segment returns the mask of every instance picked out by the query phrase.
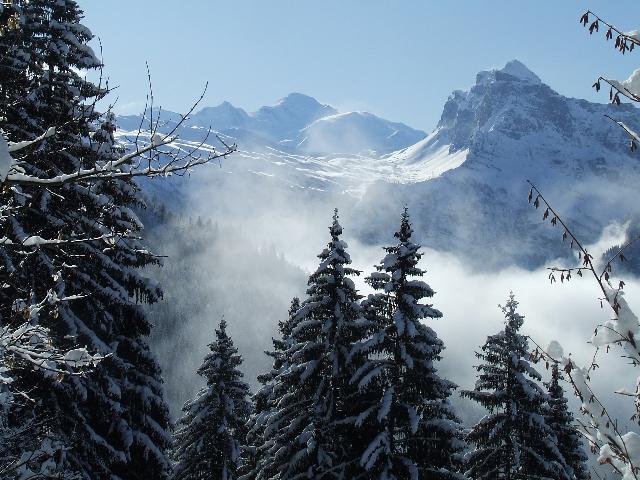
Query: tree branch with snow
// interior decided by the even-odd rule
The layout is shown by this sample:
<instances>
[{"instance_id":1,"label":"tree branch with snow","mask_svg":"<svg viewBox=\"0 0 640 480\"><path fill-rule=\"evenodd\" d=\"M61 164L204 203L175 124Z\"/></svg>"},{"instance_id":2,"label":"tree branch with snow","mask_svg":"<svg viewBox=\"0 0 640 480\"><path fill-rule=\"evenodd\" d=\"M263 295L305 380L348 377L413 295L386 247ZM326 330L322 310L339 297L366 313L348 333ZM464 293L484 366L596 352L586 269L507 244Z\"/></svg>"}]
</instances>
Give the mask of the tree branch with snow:
<instances>
[{"instance_id":1,"label":"tree branch with snow","mask_svg":"<svg viewBox=\"0 0 640 480\"><path fill-rule=\"evenodd\" d=\"M600 451L599 462L609 464L626 480L632 479L637 480L640 463L640 435L633 431L623 434L619 428L619 422L610 413L589 385L590 374L597 368L596 357L600 347L604 347L608 350L611 345L623 346L622 358L629 359L634 366L640 366L640 346L637 339L640 335L640 323L624 298L624 281L620 280L616 288L611 283L614 260L625 261L624 252L639 239L630 240L613 254L600 269L596 267L592 256L558 213L550 204L536 185L528 181L531 189L527 200L537 209L544 208L543 221L549 219L553 226L559 225L563 227L562 241L570 240L570 249L577 249L577 255L581 265L577 267L550 267L549 279L554 284L559 273L561 282L571 280L573 272L582 278L583 272L590 273L604 296L600 299L601 307L607 302L613 314L611 319L596 327L590 341L597 349L588 367L580 367L569 356L565 356L558 342L552 342L552 347L546 350L539 347L535 350L533 356L544 356L547 360L560 363L574 388L574 392L581 402L581 411L588 419L588 424L582 424L583 432L593 447L598 447ZM635 400L635 420L640 414L640 387L637 382L635 394L630 394Z\"/></svg>"},{"instance_id":2,"label":"tree branch with snow","mask_svg":"<svg viewBox=\"0 0 640 480\"><path fill-rule=\"evenodd\" d=\"M40 371L45 375L59 380L65 376L73 376L82 375L85 370L93 367L105 357L89 353L84 347L67 350L60 350L53 345L48 330L37 323L41 310L47 305L54 306L62 302L75 300L77 297L58 298L54 292L50 292L40 303L23 307L25 322L16 328L6 325L0 327L0 478L7 478L63 478L68 479L75 478L59 473L58 468L64 457L65 447L56 441L45 437L40 444L32 449L23 447L18 449L23 452L18 456L11 454L12 448L28 431L42 426L41 421L34 420L25 424L9 426L6 417L15 401L16 396L31 402L28 392L16 391L13 387L16 372L23 368Z\"/></svg>"},{"instance_id":3,"label":"tree branch with snow","mask_svg":"<svg viewBox=\"0 0 640 480\"><path fill-rule=\"evenodd\" d=\"M615 32L615 48L623 54L633 51L636 45L640 45L640 32L636 30L625 32L619 29L602 19L590 10L581 15L580 22L583 26L587 27L590 34L598 32L601 24L607 27L605 37L607 41L613 38ZM601 81L610 85L609 100L616 105L621 105L621 95L634 102L640 102L640 69L636 69L626 80L622 81L599 76L593 85L597 92L601 89ZM608 116L607 116L625 131L630 138L630 147L632 151L636 150L639 144L639 135L627 125Z\"/></svg>"},{"instance_id":4,"label":"tree branch with snow","mask_svg":"<svg viewBox=\"0 0 640 480\"><path fill-rule=\"evenodd\" d=\"M230 145L217 136L222 148L218 150L208 147L205 152L203 148L212 132L208 131L199 144L185 151L179 148L163 149L175 144L179 138L176 131L180 128L204 97L206 90L206 86L201 95L188 111L165 136L158 132L159 116L152 118L149 131L144 131L141 125L136 134L132 149L118 158L105 163L82 169L49 177L43 177L26 174L20 166L21 160L11 155L44 141L56 133L55 127L51 127L42 135L31 141L12 143L7 141L4 134L0 135L0 182L10 185L39 185L47 187L53 187L75 182L122 178L167 176L175 174L182 175L189 172L194 168L228 156L235 152L238 147L234 144ZM153 114L153 103L149 111Z\"/></svg>"}]
</instances>

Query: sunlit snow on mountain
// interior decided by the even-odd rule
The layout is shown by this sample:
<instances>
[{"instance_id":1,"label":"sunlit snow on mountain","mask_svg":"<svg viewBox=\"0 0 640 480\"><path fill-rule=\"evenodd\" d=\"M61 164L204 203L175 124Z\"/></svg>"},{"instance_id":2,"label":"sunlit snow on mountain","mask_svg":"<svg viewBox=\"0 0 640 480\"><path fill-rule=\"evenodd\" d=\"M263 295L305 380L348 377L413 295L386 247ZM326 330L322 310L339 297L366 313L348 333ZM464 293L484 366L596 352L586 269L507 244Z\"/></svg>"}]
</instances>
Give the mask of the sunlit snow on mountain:
<instances>
[{"instance_id":1,"label":"sunlit snow on mountain","mask_svg":"<svg viewBox=\"0 0 640 480\"><path fill-rule=\"evenodd\" d=\"M248 208L257 214L276 203L302 215L314 205L329 212L333 206L341 206L346 223L364 243L377 244L396 221L398 211L404 203L411 207L415 227L426 245L467 258L477 268L490 269L513 264L535 268L553 258L568 255L568 250L555 240L563 233L541 225L540 217L527 206L528 178L537 183L587 241L594 241L606 225L620 218L618 206L635 195L640 164L629 151L624 133L603 115L611 115L633 126L640 125L637 109L629 105L613 106L564 97L548 86L516 59L503 68L480 72L469 91L454 91L444 105L438 126L429 135L400 123L391 122L365 112L342 112L302 94L291 94L277 103L250 114L228 103L202 109L178 129L180 147L196 146L210 127L227 142L236 142L240 150L198 181L196 200L214 194L216 205L225 205L224 215L241 215ZM184 198L180 183L149 183L161 198ZM120 138L125 140L140 123L140 117L119 117ZM164 131L174 126L179 116L167 111L161 117ZM629 215L639 214L632 202L624 210ZM252 193L238 199L238 188Z\"/></svg>"}]
</instances>

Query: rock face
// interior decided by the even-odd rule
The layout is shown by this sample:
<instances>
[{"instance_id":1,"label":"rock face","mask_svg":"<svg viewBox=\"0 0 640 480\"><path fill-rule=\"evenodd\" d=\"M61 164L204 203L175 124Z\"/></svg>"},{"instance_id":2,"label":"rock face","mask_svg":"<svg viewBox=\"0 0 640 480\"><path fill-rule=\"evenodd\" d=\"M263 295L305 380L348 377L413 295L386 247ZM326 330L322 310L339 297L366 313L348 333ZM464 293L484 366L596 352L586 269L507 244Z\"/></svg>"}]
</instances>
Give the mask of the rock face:
<instances>
[{"instance_id":1,"label":"rock face","mask_svg":"<svg viewBox=\"0 0 640 480\"><path fill-rule=\"evenodd\" d=\"M417 233L427 247L453 252L480 269L493 269L515 264L532 269L551 259L569 255L569 249L558 241L563 232L541 223L542 212L536 212L527 205L528 179L536 183L563 216L587 243L596 240L608 223L640 215L637 197L640 163L638 154L631 154L623 131L603 116L607 114L640 129L638 110L630 105L614 106L565 97L552 90L522 63L514 60L501 69L479 72L474 85L467 91L454 91L445 104L437 127L430 135L364 112L341 113L302 94L291 94L277 104L250 114L227 103L198 112L179 133L185 142L198 139L209 125L240 145L240 152L223 167L230 174L211 181L229 213L243 215L243 210L234 211L232 182L251 192L252 206L258 212L282 193L281 205L295 204L294 215L312 202L329 210L341 205L344 222L362 241L373 244L386 243L404 203L409 205ZM119 123L125 130L140 123L140 117L123 117ZM168 127L176 119L169 112L166 116Z\"/></svg>"},{"instance_id":2,"label":"rock face","mask_svg":"<svg viewBox=\"0 0 640 480\"><path fill-rule=\"evenodd\" d=\"M633 198L640 172L639 156L630 153L624 133L603 115L608 114L636 127L640 126L640 118L637 109L628 105L617 107L564 97L555 92L520 62L511 61L503 69L480 72L469 92L455 91L446 102L436 132L429 137L429 142L449 146L449 154L467 150L465 162L432 180L397 186L379 182L367 190L360 203L363 212L370 212L355 218L375 217L372 212L378 212L378 222L385 224L392 219L384 214L383 204L410 204L412 208L417 229L427 237L425 244L463 255L480 268L494 268L514 264L534 268L549 259L567 255L569 249L554 240L562 236L562 231L541 225L542 212L535 212L527 206L528 179L536 183L576 230L587 242L595 240L605 226L613 220L636 214L638 207L626 200ZM375 242L378 223L367 218L361 228L363 237Z\"/></svg>"}]
</instances>

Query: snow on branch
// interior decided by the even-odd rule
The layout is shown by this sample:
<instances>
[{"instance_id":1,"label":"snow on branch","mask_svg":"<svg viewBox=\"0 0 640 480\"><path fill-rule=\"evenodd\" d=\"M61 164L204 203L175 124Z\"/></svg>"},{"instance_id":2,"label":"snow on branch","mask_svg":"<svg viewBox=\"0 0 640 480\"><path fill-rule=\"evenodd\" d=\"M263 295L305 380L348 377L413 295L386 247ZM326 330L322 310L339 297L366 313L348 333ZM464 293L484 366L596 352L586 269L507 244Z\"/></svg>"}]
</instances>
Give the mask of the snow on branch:
<instances>
[{"instance_id":1,"label":"snow on branch","mask_svg":"<svg viewBox=\"0 0 640 480\"><path fill-rule=\"evenodd\" d=\"M616 120L606 114L605 116L609 119L615 123L625 131L630 138L630 148L632 152L636 150L640 144L640 134L639 134L633 130L627 125L624 122Z\"/></svg>"},{"instance_id":2,"label":"snow on branch","mask_svg":"<svg viewBox=\"0 0 640 480\"><path fill-rule=\"evenodd\" d=\"M612 39L615 33L616 38L615 43L615 48L624 54L624 53L633 51L636 45L640 45L640 32L636 30L625 32L608 23L589 10L581 16L580 22L583 26L588 27L590 34L598 32L601 24L607 27L605 35L606 40ZM609 100L616 105L621 105L621 95L634 102L640 102L640 69L636 69L626 80L620 81L600 76L593 85L597 92L601 89L601 83L604 82L610 85ZM640 144L639 135L625 124L612 118L607 116L625 131L630 138L630 145L631 151L635 151Z\"/></svg>"},{"instance_id":3,"label":"snow on branch","mask_svg":"<svg viewBox=\"0 0 640 480\"><path fill-rule=\"evenodd\" d=\"M611 86L609 97L611 102L616 105L620 105L621 103L620 94L635 102L640 102L640 70L635 70L629 78L623 81L619 81L614 79L610 79L600 76L593 85L597 92L601 89L601 82L603 81L607 83ZM614 94L614 88L616 92Z\"/></svg>"},{"instance_id":4,"label":"snow on branch","mask_svg":"<svg viewBox=\"0 0 640 480\"><path fill-rule=\"evenodd\" d=\"M590 341L596 348L590 367L581 368L569 357L564 355L561 348L557 342L546 351L540 347L531 339L537 347L533 354L534 357L542 357L562 365L577 396L582 403L581 411L589 419L588 424L581 423L583 432L593 448L599 447L600 451L599 463L608 464L626 480L632 479L638 480L640 461L640 435L632 431L622 434L619 428L617 419L611 416L605 406L597 397L589 385L590 373L597 368L596 357L602 346L608 350L611 345L618 345L623 347L622 357L628 360L635 366L640 366L640 324L638 318L632 311L624 298L624 281L620 280L616 288L611 283L610 277L615 260L625 261L624 252L638 241L640 237L633 238L615 252L600 269L596 268L592 256L560 216L552 207L535 184L527 180L531 188L527 200L537 209L544 209L543 220L550 218L550 223L554 226L559 225L563 228L562 241L570 240L570 249L576 248L581 266L567 268L551 267L549 277L552 284L559 273L561 282L569 281L574 273L581 277L586 273L594 278L604 297L600 299L601 307L606 301L613 313L612 318L603 324L596 326ZM636 393L629 393L624 390L618 390L626 395L634 397L636 414L631 419L638 419L640 415L640 383L636 383Z\"/></svg>"},{"instance_id":5,"label":"snow on branch","mask_svg":"<svg viewBox=\"0 0 640 480\"><path fill-rule=\"evenodd\" d=\"M33 323L41 309L46 305L54 305L60 302L74 300L79 296L59 298L51 291L41 303L25 308L25 316L28 320L16 328L5 325L0 328L0 414L5 416L16 395L33 402L27 391L16 391L12 387L16 365L26 365L31 369L41 371L47 376L52 376L59 380L68 375L74 376L81 375L84 369L93 367L105 357L101 355L91 354L84 348L77 348L69 350L60 350L53 346L47 329L37 324ZM40 444L31 449L21 448L22 455L15 457L7 454L9 445L19 440L20 436L38 426L32 421L13 427L8 427L0 421L0 477L29 479L44 478L54 478L53 474L57 467L57 460L66 448L61 443L45 437ZM72 478L67 476L61 477L56 474L55 478ZM35 474L33 468L39 472Z\"/></svg>"},{"instance_id":6,"label":"snow on branch","mask_svg":"<svg viewBox=\"0 0 640 480\"><path fill-rule=\"evenodd\" d=\"M48 330L41 326L25 323L15 329L5 326L0 328L0 356L4 357L5 362L10 366L14 365L14 360L21 360L29 364L36 369L40 369L50 373L65 375L75 375L79 374L68 369L81 369L87 367L95 366L103 357L99 355L93 355L83 348L61 351L51 346ZM11 378L6 376L6 372L0 371L0 383L11 383ZM13 361L5 358L9 356L14 357Z\"/></svg>"},{"instance_id":7,"label":"snow on branch","mask_svg":"<svg viewBox=\"0 0 640 480\"><path fill-rule=\"evenodd\" d=\"M0 237L0 246L5 247L29 247L52 246L69 245L67 244L84 243L98 241L103 241L110 244L115 243L117 239L122 237L120 235L112 234L106 234L95 237L87 238L61 239L46 239L36 235L27 236L24 240L16 242L6 237ZM127 236L126 239L140 239L140 237L135 237Z\"/></svg>"},{"instance_id":8,"label":"snow on branch","mask_svg":"<svg viewBox=\"0 0 640 480\"><path fill-rule=\"evenodd\" d=\"M68 375L77 375L79 370L96 365L104 356L90 353L84 348L78 348L64 351L56 348L51 342L48 330L37 323L39 314L44 308L58 305L58 304L83 298L83 296L76 295L59 298L55 292L51 291L39 302L24 307L23 314L25 322L16 328L6 325L0 327L0 386L12 384L10 373L17 360L25 362L33 368L45 371L49 374Z\"/></svg>"},{"instance_id":9,"label":"snow on branch","mask_svg":"<svg viewBox=\"0 0 640 480\"><path fill-rule=\"evenodd\" d=\"M186 114L180 115L180 119L165 136L158 131L160 112L153 117L153 98L152 94L150 107L145 107L144 118L148 109L151 113L151 123L149 131L144 131L141 123L130 151L113 160L84 169L80 169L50 177L43 177L27 174L20 166L20 159L14 159L10 154L26 149L55 135L55 128L51 127L42 135L32 141L16 143L9 143L0 132L0 183L11 185L38 185L46 187L53 187L74 182L137 177L143 176L148 177L183 175L189 172L195 167L229 156L237 150L237 145L227 143L216 135L221 145L219 149L208 147L203 149L211 133L210 129L199 143L187 149L177 147L176 143L179 138L176 133L194 110L201 102L206 92L207 86ZM112 115L110 111L105 115Z\"/></svg>"},{"instance_id":10,"label":"snow on branch","mask_svg":"<svg viewBox=\"0 0 640 480\"><path fill-rule=\"evenodd\" d=\"M605 35L607 41L612 39L615 33L616 38L615 43L615 48L623 54L633 51L636 45L640 45L640 33L637 29L629 32L624 32L613 25L607 22L591 11L589 10L580 17L580 22L583 26L588 27L589 33L599 32L600 24L604 25L607 29Z\"/></svg>"},{"instance_id":11,"label":"snow on branch","mask_svg":"<svg viewBox=\"0 0 640 480\"><path fill-rule=\"evenodd\" d=\"M56 130L55 127L49 127L46 132L41 135L33 140L29 141L25 141L13 143L14 142L8 142L8 152L11 153L21 150L34 145L56 134Z\"/></svg>"},{"instance_id":12,"label":"snow on branch","mask_svg":"<svg viewBox=\"0 0 640 480\"><path fill-rule=\"evenodd\" d=\"M558 274L561 282L570 281L574 273L581 277L585 273L590 274L595 280L603 295L600 299L601 307L606 302L613 312L613 318L604 324L597 326L591 340L594 345L599 346L614 344L622 345L625 350L625 355L635 365L640 365L640 345L637 340L640 336L640 325L636 316L629 307L624 297L623 291L625 284L624 280L619 280L617 286L612 286L611 277L616 260L622 262L626 260L625 253L630 247L639 241L640 237L632 238L609 257L601 268L596 268L592 256L558 214L550 205L537 187L532 182L528 181L531 187L529 194L529 201L536 209L544 207L543 220L551 218L550 224L555 225L560 224L564 229L562 240L570 239L570 249L576 248L581 265L574 267L548 267L550 283L556 282Z\"/></svg>"},{"instance_id":13,"label":"snow on branch","mask_svg":"<svg viewBox=\"0 0 640 480\"><path fill-rule=\"evenodd\" d=\"M609 95L611 102L616 105L621 105L620 94L635 102L640 102L640 69L636 69L627 80L620 82L616 80L599 77L593 86L598 92L601 87L601 81L608 83L611 87ZM630 148L632 152L636 150L640 144L640 135L623 122L617 120L608 115L604 115L624 130L630 139Z\"/></svg>"},{"instance_id":14,"label":"snow on branch","mask_svg":"<svg viewBox=\"0 0 640 480\"><path fill-rule=\"evenodd\" d=\"M552 341L546 350L537 344L533 338L527 337L536 347L532 354L532 359L535 363L543 359L548 363L555 363L562 367L569 382L574 387L574 393L581 403L580 411L588 419L588 423L578 420L579 431L587 441L594 452L599 452L598 463L610 465L616 473L622 476L623 480L638 480L638 465L640 465L640 436L636 432L630 431L623 433L618 421L609 411L605 405L594 392L589 382L591 372L599 367L596 361L597 349L589 367L579 367L569 356L565 356L562 348L556 341Z\"/></svg>"}]
</instances>

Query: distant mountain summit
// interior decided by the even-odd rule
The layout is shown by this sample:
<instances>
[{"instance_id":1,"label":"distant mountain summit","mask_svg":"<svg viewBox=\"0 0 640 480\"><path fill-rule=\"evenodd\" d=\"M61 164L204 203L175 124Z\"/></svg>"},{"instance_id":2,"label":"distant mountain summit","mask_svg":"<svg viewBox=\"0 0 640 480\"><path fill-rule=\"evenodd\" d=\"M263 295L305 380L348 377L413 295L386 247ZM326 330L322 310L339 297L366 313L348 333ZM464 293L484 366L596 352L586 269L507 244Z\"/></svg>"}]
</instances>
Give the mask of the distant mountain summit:
<instances>
[{"instance_id":1,"label":"distant mountain summit","mask_svg":"<svg viewBox=\"0 0 640 480\"><path fill-rule=\"evenodd\" d=\"M228 129L246 128L252 119L243 109L235 107L230 103L226 101L215 107L206 107L202 109L195 114L191 116L191 124L204 128L213 127L217 125L223 125Z\"/></svg>"},{"instance_id":2,"label":"distant mountain summit","mask_svg":"<svg viewBox=\"0 0 640 480\"><path fill-rule=\"evenodd\" d=\"M502 68L479 72L476 77L476 83L490 82L504 80L504 81L515 80L535 84L541 84L542 82L540 78L520 61L516 60L511 60ZM514 77L510 79L507 77Z\"/></svg>"},{"instance_id":3,"label":"distant mountain summit","mask_svg":"<svg viewBox=\"0 0 640 480\"><path fill-rule=\"evenodd\" d=\"M261 132L266 132L272 140L281 141L298 139L300 131L313 122L323 117L337 114L337 110L330 106L321 104L315 99L309 96L298 93L292 93L283 98L275 106L263 106L252 115L255 122L254 129Z\"/></svg>"},{"instance_id":4,"label":"distant mountain summit","mask_svg":"<svg viewBox=\"0 0 640 480\"><path fill-rule=\"evenodd\" d=\"M468 92L454 91L445 104L437 128L450 139L453 149L461 149L470 147L478 135L496 135L500 133L513 140L519 140L524 136L539 133L548 128L547 134L553 131L567 138L573 134L574 123L582 113L577 110L571 111L571 107L575 102L563 97L541 82L539 78L519 61L513 60L501 69L479 72L476 78L476 82ZM601 130L610 127L599 119L593 124ZM601 112L610 111L610 107L605 107Z\"/></svg>"}]
</instances>

